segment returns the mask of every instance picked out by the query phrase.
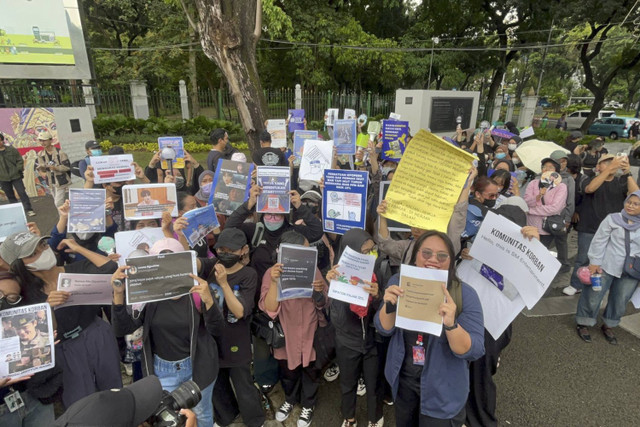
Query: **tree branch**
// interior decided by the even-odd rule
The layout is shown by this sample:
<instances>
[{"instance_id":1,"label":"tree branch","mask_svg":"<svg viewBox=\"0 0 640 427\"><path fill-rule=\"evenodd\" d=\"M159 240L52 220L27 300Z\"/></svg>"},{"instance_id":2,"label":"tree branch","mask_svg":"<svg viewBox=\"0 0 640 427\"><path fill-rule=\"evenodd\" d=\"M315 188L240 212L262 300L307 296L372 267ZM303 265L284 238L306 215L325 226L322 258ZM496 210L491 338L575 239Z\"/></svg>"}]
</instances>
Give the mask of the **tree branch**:
<instances>
[{"instance_id":1,"label":"tree branch","mask_svg":"<svg viewBox=\"0 0 640 427\"><path fill-rule=\"evenodd\" d=\"M261 0L257 0L256 9L255 26L253 36L254 42L254 46L258 42L261 36L262 28L262 4L261 6L262 1Z\"/></svg>"},{"instance_id":2,"label":"tree branch","mask_svg":"<svg viewBox=\"0 0 640 427\"><path fill-rule=\"evenodd\" d=\"M187 19L189 26L193 29L195 33L198 33L198 28L195 22L195 21L191 15L184 0L180 0L180 3Z\"/></svg>"}]
</instances>

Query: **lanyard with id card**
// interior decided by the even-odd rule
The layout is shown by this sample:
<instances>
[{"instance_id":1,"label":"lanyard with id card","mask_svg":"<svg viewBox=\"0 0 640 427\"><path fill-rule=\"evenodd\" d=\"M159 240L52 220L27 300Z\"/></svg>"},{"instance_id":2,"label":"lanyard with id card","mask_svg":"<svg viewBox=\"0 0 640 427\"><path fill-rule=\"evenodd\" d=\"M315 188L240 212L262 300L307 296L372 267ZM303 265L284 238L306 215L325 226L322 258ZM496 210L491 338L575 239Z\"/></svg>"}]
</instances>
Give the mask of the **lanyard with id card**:
<instances>
[{"instance_id":1,"label":"lanyard with id card","mask_svg":"<svg viewBox=\"0 0 640 427\"><path fill-rule=\"evenodd\" d=\"M418 333L416 344L412 347L413 353L413 364L415 365L424 366L425 362L425 355L426 353L423 340L423 335Z\"/></svg>"},{"instance_id":2,"label":"lanyard with id card","mask_svg":"<svg viewBox=\"0 0 640 427\"><path fill-rule=\"evenodd\" d=\"M25 406L24 401L21 396L19 392L16 390L11 389L12 391L4 397L4 401L7 406L8 410L12 413Z\"/></svg>"}]
</instances>

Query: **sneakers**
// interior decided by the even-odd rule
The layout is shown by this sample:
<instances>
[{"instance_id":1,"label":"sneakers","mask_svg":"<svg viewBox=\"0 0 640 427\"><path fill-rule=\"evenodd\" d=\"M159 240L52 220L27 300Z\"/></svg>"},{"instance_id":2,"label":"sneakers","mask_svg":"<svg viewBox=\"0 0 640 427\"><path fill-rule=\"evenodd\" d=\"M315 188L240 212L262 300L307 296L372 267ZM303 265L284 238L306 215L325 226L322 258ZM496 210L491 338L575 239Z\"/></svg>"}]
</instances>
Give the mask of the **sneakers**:
<instances>
[{"instance_id":1,"label":"sneakers","mask_svg":"<svg viewBox=\"0 0 640 427\"><path fill-rule=\"evenodd\" d=\"M368 425L368 427L383 427L384 425L384 417L381 417L377 422L373 423L374 422L369 422Z\"/></svg>"},{"instance_id":2,"label":"sneakers","mask_svg":"<svg viewBox=\"0 0 640 427\"><path fill-rule=\"evenodd\" d=\"M326 369L323 376L324 378L327 382L331 382L338 378L340 371L338 366L335 362Z\"/></svg>"},{"instance_id":3,"label":"sneakers","mask_svg":"<svg viewBox=\"0 0 640 427\"><path fill-rule=\"evenodd\" d=\"M389 406L393 406L394 405L394 401L393 401L392 397L386 397L384 398L383 399L383 403Z\"/></svg>"},{"instance_id":4,"label":"sneakers","mask_svg":"<svg viewBox=\"0 0 640 427\"><path fill-rule=\"evenodd\" d=\"M578 334L582 340L588 343L591 343L591 338L590 336L588 327L584 325L577 325L576 328Z\"/></svg>"},{"instance_id":5,"label":"sneakers","mask_svg":"<svg viewBox=\"0 0 640 427\"><path fill-rule=\"evenodd\" d=\"M562 292L563 294L568 296L572 296L578 293L581 293L582 291L581 289L577 289L570 285L563 288Z\"/></svg>"},{"instance_id":6,"label":"sneakers","mask_svg":"<svg viewBox=\"0 0 640 427\"><path fill-rule=\"evenodd\" d=\"M312 424L311 423L313 417L313 413L314 409L312 408L307 408L303 407L300 415L297 422L297 427L308 427Z\"/></svg>"},{"instance_id":7,"label":"sneakers","mask_svg":"<svg viewBox=\"0 0 640 427\"><path fill-rule=\"evenodd\" d=\"M357 427L357 420L351 421L345 419L343 422L342 427Z\"/></svg>"},{"instance_id":8,"label":"sneakers","mask_svg":"<svg viewBox=\"0 0 640 427\"><path fill-rule=\"evenodd\" d=\"M290 402L285 401L280 407L276 413L275 415L275 419L280 422L284 422L289 416L294 407L295 406L289 403Z\"/></svg>"},{"instance_id":9,"label":"sneakers","mask_svg":"<svg viewBox=\"0 0 640 427\"><path fill-rule=\"evenodd\" d=\"M27 210L27 216L31 217L36 216L36 214L33 210L29 210L28 212Z\"/></svg>"},{"instance_id":10,"label":"sneakers","mask_svg":"<svg viewBox=\"0 0 640 427\"><path fill-rule=\"evenodd\" d=\"M612 328L608 327L607 326L603 324L601 327L601 329L608 343L613 345L617 345L617 339L614 334Z\"/></svg>"},{"instance_id":11,"label":"sneakers","mask_svg":"<svg viewBox=\"0 0 640 427\"><path fill-rule=\"evenodd\" d=\"M357 395L360 396L364 396L366 393L366 387L365 385L364 380L361 376L358 381L357 391Z\"/></svg>"}]
</instances>

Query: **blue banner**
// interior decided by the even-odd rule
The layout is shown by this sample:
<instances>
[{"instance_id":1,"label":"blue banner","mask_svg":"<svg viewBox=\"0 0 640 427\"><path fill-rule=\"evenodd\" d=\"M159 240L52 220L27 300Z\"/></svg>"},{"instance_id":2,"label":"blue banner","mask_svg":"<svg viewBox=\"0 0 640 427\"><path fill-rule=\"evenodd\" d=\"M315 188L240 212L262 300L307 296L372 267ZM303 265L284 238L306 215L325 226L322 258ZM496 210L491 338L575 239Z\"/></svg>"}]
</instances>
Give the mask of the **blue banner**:
<instances>
[{"instance_id":1,"label":"blue banner","mask_svg":"<svg viewBox=\"0 0 640 427\"><path fill-rule=\"evenodd\" d=\"M382 160L388 160L399 161L401 158L406 146L406 140L409 134L409 122L407 121L384 120L382 128Z\"/></svg>"},{"instance_id":2,"label":"blue banner","mask_svg":"<svg viewBox=\"0 0 640 427\"><path fill-rule=\"evenodd\" d=\"M304 126L305 110L303 109L288 109L288 132L292 133L299 130L304 130Z\"/></svg>"},{"instance_id":3,"label":"blue banner","mask_svg":"<svg viewBox=\"0 0 640 427\"><path fill-rule=\"evenodd\" d=\"M366 207L368 183L368 172L362 171L325 169L324 174L323 207L322 217L324 231L341 234L352 228L359 228L364 229L366 218Z\"/></svg>"},{"instance_id":4,"label":"blue banner","mask_svg":"<svg viewBox=\"0 0 640 427\"><path fill-rule=\"evenodd\" d=\"M297 162L299 164L303 154L304 142L309 139L314 140L318 140L318 131L308 130L296 130L294 133L294 142L293 153L296 157Z\"/></svg>"},{"instance_id":5,"label":"blue banner","mask_svg":"<svg viewBox=\"0 0 640 427\"><path fill-rule=\"evenodd\" d=\"M334 124L333 135L334 144L336 148L336 152L338 155L349 154L355 154L356 150L357 128L355 119L346 119L344 120L335 120Z\"/></svg>"},{"instance_id":6,"label":"blue banner","mask_svg":"<svg viewBox=\"0 0 640 427\"><path fill-rule=\"evenodd\" d=\"M207 206L186 212L183 216L189 224L183 229L183 233L187 241L192 248L208 234L212 232L219 225L215 210L212 204Z\"/></svg>"}]
</instances>

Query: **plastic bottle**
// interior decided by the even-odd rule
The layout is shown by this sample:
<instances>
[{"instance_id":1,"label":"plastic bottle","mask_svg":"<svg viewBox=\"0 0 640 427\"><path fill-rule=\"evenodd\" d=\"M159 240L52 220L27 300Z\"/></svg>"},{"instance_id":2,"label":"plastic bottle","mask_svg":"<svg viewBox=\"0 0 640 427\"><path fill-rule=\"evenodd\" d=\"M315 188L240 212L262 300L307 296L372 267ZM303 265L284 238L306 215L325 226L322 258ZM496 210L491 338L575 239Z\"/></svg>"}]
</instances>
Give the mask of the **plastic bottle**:
<instances>
[{"instance_id":1,"label":"plastic bottle","mask_svg":"<svg viewBox=\"0 0 640 427\"><path fill-rule=\"evenodd\" d=\"M231 310L229 309L228 308L227 321L229 323L236 323L238 320ZM233 288L233 294L238 298L240 294L239 289L239 285L235 285Z\"/></svg>"}]
</instances>

